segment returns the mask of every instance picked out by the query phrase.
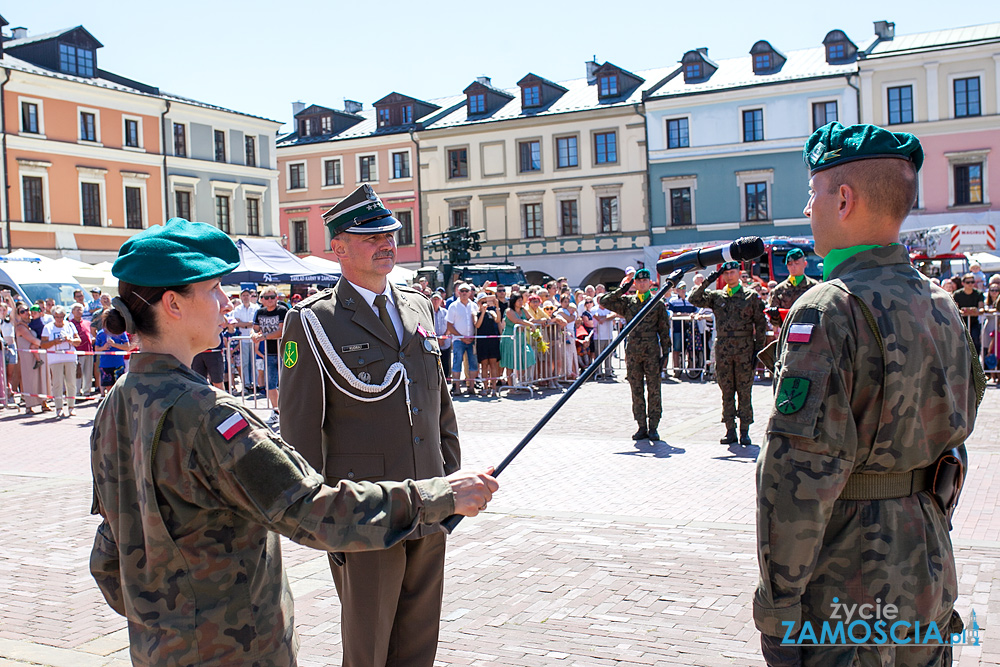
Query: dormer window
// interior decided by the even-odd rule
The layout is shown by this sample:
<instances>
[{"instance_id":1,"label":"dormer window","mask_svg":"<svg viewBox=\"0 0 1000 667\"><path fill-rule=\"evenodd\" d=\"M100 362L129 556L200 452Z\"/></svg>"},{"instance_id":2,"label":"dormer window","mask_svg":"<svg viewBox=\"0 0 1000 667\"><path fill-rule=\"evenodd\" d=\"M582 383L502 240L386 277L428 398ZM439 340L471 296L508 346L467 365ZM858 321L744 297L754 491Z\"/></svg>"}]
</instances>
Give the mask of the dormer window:
<instances>
[{"instance_id":1,"label":"dormer window","mask_svg":"<svg viewBox=\"0 0 1000 667\"><path fill-rule=\"evenodd\" d=\"M523 87L523 106L528 107L540 106L540 85L532 85Z\"/></svg>"},{"instance_id":2,"label":"dormer window","mask_svg":"<svg viewBox=\"0 0 1000 667\"><path fill-rule=\"evenodd\" d=\"M403 105L401 108L401 120L402 124L409 124L413 123L413 105Z\"/></svg>"},{"instance_id":3,"label":"dormer window","mask_svg":"<svg viewBox=\"0 0 1000 667\"><path fill-rule=\"evenodd\" d=\"M840 60L845 59L845 49L846 45L842 42L837 42L827 46L827 61Z\"/></svg>"},{"instance_id":4,"label":"dormer window","mask_svg":"<svg viewBox=\"0 0 1000 667\"><path fill-rule=\"evenodd\" d=\"M614 75L603 75L599 77L599 98L619 96L619 88L618 77L615 73Z\"/></svg>"},{"instance_id":5,"label":"dormer window","mask_svg":"<svg viewBox=\"0 0 1000 667\"><path fill-rule=\"evenodd\" d=\"M768 70L772 67L772 61L771 54L767 53L754 56L754 71Z\"/></svg>"},{"instance_id":6,"label":"dormer window","mask_svg":"<svg viewBox=\"0 0 1000 667\"><path fill-rule=\"evenodd\" d=\"M698 79L702 78L702 68L701 63L691 63L685 66L685 80Z\"/></svg>"},{"instance_id":7,"label":"dormer window","mask_svg":"<svg viewBox=\"0 0 1000 667\"><path fill-rule=\"evenodd\" d=\"M708 52L707 48L698 48L685 53L681 60L681 64L683 68L685 83L700 83L709 79L715 72L719 68L717 64L708 58Z\"/></svg>"},{"instance_id":8,"label":"dormer window","mask_svg":"<svg viewBox=\"0 0 1000 667\"><path fill-rule=\"evenodd\" d=\"M475 114L484 113L486 109L485 102L485 94L477 94L469 95L468 100L468 114Z\"/></svg>"},{"instance_id":9,"label":"dormer window","mask_svg":"<svg viewBox=\"0 0 1000 667\"><path fill-rule=\"evenodd\" d=\"M84 77L95 77L94 59L94 51L89 49L80 48L69 44L59 44L59 63L60 71L64 73Z\"/></svg>"},{"instance_id":10,"label":"dormer window","mask_svg":"<svg viewBox=\"0 0 1000 667\"><path fill-rule=\"evenodd\" d=\"M852 62L857 59L857 47L842 30L832 30L826 36L823 41L826 53L826 60L828 64L840 64Z\"/></svg>"},{"instance_id":11,"label":"dormer window","mask_svg":"<svg viewBox=\"0 0 1000 667\"><path fill-rule=\"evenodd\" d=\"M311 119L308 118L300 120L300 132L299 132L301 136L309 136L312 134L311 129L312 124Z\"/></svg>"},{"instance_id":12,"label":"dormer window","mask_svg":"<svg viewBox=\"0 0 1000 667\"><path fill-rule=\"evenodd\" d=\"M387 108L383 108L378 110L377 119L377 123L378 127L385 127L390 125L390 110Z\"/></svg>"},{"instance_id":13,"label":"dormer window","mask_svg":"<svg viewBox=\"0 0 1000 667\"><path fill-rule=\"evenodd\" d=\"M754 44L750 51L751 56L753 59L753 70L756 75L762 75L773 74L781 70L786 61L786 57L765 40L760 40Z\"/></svg>"},{"instance_id":14,"label":"dormer window","mask_svg":"<svg viewBox=\"0 0 1000 667\"><path fill-rule=\"evenodd\" d=\"M440 107L420 100L393 92L374 103L378 128L400 128L392 131L403 131L410 126L417 124L417 119L425 116L440 109Z\"/></svg>"},{"instance_id":15,"label":"dormer window","mask_svg":"<svg viewBox=\"0 0 1000 667\"><path fill-rule=\"evenodd\" d=\"M322 133L327 134L332 133L332 116L326 115L321 117L321 129Z\"/></svg>"}]
</instances>

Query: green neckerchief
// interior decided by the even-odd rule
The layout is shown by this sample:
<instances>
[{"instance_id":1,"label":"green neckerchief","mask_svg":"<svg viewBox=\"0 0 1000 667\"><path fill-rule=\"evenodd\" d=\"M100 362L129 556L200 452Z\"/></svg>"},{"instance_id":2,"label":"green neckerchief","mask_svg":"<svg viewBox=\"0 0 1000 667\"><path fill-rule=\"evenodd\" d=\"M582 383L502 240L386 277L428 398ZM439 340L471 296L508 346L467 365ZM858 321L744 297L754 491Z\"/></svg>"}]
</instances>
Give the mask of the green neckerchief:
<instances>
[{"instance_id":1,"label":"green neckerchief","mask_svg":"<svg viewBox=\"0 0 1000 667\"><path fill-rule=\"evenodd\" d=\"M804 274L799 276L789 276L789 280L792 285L796 287L804 280Z\"/></svg>"},{"instance_id":2,"label":"green neckerchief","mask_svg":"<svg viewBox=\"0 0 1000 667\"><path fill-rule=\"evenodd\" d=\"M638 293L637 291L637 296L640 304L644 303L647 300L652 297L652 290L648 290L644 293Z\"/></svg>"},{"instance_id":3,"label":"green neckerchief","mask_svg":"<svg viewBox=\"0 0 1000 667\"><path fill-rule=\"evenodd\" d=\"M823 267L823 280L826 281L837 266L847 259L861 252L875 248L884 247L879 245L859 245L846 248L830 250L824 258ZM898 243L888 244L891 245L898 245Z\"/></svg>"},{"instance_id":4,"label":"green neckerchief","mask_svg":"<svg viewBox=\"0 0 1000 667\"><path fill-rule=\"evenodd\" d=\"M725 290L726 294L731 297L736 295L740 290L743 284L739 283L734 287L725 286Z\"/></svg>"}]
</instances>

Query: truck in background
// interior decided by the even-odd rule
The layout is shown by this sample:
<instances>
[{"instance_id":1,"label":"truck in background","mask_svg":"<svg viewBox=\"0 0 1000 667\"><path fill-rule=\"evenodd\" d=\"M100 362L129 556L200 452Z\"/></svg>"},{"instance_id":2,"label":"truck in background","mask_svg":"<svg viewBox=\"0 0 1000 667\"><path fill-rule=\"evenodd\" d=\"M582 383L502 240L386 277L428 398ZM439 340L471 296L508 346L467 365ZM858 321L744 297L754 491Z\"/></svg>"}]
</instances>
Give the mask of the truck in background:
<instances>
[{"instance_id":1,"label":"truck in background","mask_svg":"<svg viewBox=\"0 0 1000 667\"><path fill-rule=\"evenodd\" d=\"M996 230L993 224L954 224L900 231L900 241L908 248L912 264L926 276L936 278L945 278L955 275L961 275L968 271L969 263L966 253L996 252Z\"/></svg>"}]
</instances>

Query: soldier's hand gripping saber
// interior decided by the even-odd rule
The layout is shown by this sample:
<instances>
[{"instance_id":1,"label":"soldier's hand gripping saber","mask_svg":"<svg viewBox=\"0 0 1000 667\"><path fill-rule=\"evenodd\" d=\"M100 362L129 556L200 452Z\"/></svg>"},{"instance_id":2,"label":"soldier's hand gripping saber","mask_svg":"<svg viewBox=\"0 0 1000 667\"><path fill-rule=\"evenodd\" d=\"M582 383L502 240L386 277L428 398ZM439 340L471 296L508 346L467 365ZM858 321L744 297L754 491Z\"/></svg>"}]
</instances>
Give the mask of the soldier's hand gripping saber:
<instances>
[{"instance_id":1,"label":"soldier's hand gripping saber","mask_svg":"<svg viewBox=\"0 0 1000 667\"><path fill-rule=\"evenodd\" d=\"M763 242L758 236L742 237L731 244L686 252L657 262L657 273L669 273L658 291L623 328L615 339L593 361L559 399L556 403L534 426L494 470L493 477L498 477L504 470L562 407L584 382L590 379L607 357L611 355L621 342L654 307L661 302L665 295L687 271L697 268L707 268L726 261L748 261L763 255L765 251ZM454 514L443 521L442 526L451 533L464 516Z\"/></svg>"}]
</instances>

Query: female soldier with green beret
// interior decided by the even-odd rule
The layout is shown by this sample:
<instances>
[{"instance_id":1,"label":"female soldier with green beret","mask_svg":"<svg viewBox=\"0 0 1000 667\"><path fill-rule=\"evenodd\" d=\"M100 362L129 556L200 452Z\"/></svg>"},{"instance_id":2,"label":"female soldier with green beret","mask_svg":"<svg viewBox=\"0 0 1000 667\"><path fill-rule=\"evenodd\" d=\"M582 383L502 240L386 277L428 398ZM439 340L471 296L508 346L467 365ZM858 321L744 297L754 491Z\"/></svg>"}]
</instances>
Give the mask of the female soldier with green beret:
<instances>
[{"instance_id":1,"label":"female soldier with green beret","mask_svg":"<svg viewBox=\"0 0 1000 667\"><path fill-rule=\"evenodd\" d=\"M206 224L174 219L139 233L123 245L113 268L120 290L105 323L111 333L138 333L141 350L98 410L91 439L94 498L93 513L102 515L91 557L91 571L110 606L128 619L132 662L137 665L196 664L294 666L297 646L290 591L282 568L278 533L304 545L327 551L356 551L386 548L402 539L419 524L437 522L454 513L475 516L498 486L488 473L463 472L424 481L323 484L323 478L248 409L189 369L195 353L215 345L225 323L221 310L227 301L219 280L239 264L238 250L226 234Z\"/></svg>"}]
</instances>

